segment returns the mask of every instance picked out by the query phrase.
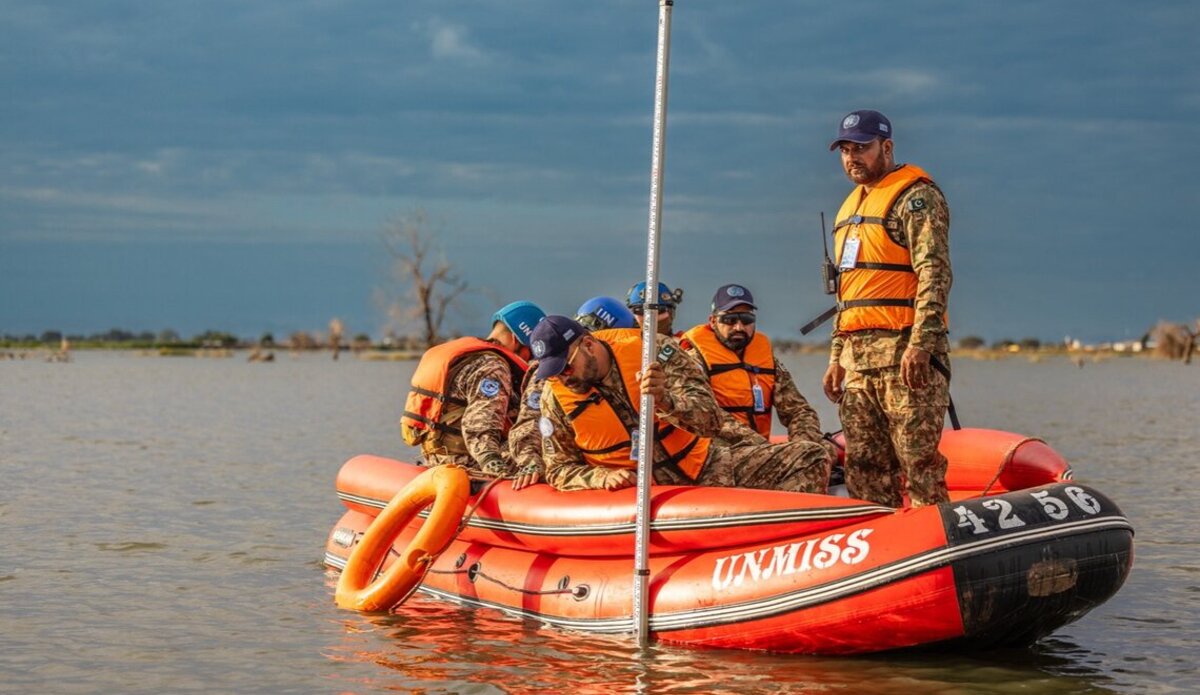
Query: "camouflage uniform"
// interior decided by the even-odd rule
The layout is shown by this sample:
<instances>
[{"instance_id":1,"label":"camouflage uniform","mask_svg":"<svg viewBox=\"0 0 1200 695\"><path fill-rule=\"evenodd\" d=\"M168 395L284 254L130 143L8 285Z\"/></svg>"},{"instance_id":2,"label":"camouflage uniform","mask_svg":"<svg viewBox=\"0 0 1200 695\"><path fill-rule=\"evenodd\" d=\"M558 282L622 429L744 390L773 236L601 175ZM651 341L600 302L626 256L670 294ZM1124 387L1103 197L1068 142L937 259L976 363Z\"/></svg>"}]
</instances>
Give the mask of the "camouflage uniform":
<instances>
[{"instance_id":1,"label":"camouflage uniform","mask_svg":"<svg viewBox=\"0 0 1200 695\"><path fill-rule=\"evenodd\" d=\"M461 428L461 436L444 432L436 441L428 440L421 446L425 466L433 466L454 463L464 466L470 471L493 477L507 476L511 466L505 439L506 424L513 422L517 414L517 402L513 395L513 375L509 364L504 358L492 352L480 352L466 356L453 367L449 377L448 397L464 399L467 403L465 408L448 405L442 421L445 426Z\"/></svg>"},{"instance_id":2,"label":"camouflage uniform","mask_svg":"<svg viewBox=\"0 0 1200 695\"><path fill-rule=\"evenodd\" d=\"M513 426L509 432L508 447L516 477L538 472L542 479L546 479L542 455L542 438L538 428L541 413L540 402L545 380L535 379L536 362L531 362L523 383L519 413Z\"/></svg>"},{"instance_id":3,"label":"camouflage uniform","mask_svg":"<svg viewBox=\"0 0 1200 695\"><path fill-rule=\"evenodd\" d=\"M931 365L929 383L919 391L907 388L900 378L900 361L908 344L924 349L949 369L947 329L944 320L952 277L948 245L949 208L940 190L932 182L918 182L896 199L884 225L892 240L910 250L913 270L917 277L914 326L902 331L872 329L834 334L830 359L848 370L838 411L846 437L846 479L850 495L897 507L902 505L901 491L907 492L914 507L948 500L945 479L947 461L938 449L949 398L949 381Z\"/></svg>"},{"instance_id":4,"label":"camouflage uniform","mask_svg":"<svg viewBox=\"0 0 1200 695\"><path fill-rule=\"evenodd\" d=\"M666 450L655 441L654 483L663 484L744 487L812 492L825 492L830 471L827 457L810 455L811 442L796 442L781 446L758 442L748 442L731 445L716 441L711 442L708 458L697 480L689 479L669 467L657 465L667 458ZM682 351L675 338L658 334L657 338L658 358L665 374L669 398L665 404L656 403L656 418L701 437L716 437L722 432L725 413L717 403L699 365ZM575 440L572 425L548 384L542 390L540 431L542 435L542 454L547 482L559 490L603 489L605 468L592 465L585 460ZM639 426L638 412L625 389L618 369L613 368L596 387L614 407L616 414L626 428L633 430Z\"/></svg>"},{"instance_id":5,"label":"camouflage uniform","mask_svg":"<svg viewBox=\"0 0 1200 695\"><path fill-rule=\"evenodd\" d=\"M778 415L780 422L788 429L788 442L806 442L818 445L833 462L837 456L835 446L824 438L817 413L799 391L787 368L773 355L776 373L771 407ZM722 410L721 430L713 439L729 446L735 446L749 443L762 444L770 441L728 411ZM690 341L680 341L683 349L701 365L703 360L698 349ZM811 450L806 456L821 457L821 453ZM812 447L798 447L808 449Z\"/></svg>"}]
</instances>

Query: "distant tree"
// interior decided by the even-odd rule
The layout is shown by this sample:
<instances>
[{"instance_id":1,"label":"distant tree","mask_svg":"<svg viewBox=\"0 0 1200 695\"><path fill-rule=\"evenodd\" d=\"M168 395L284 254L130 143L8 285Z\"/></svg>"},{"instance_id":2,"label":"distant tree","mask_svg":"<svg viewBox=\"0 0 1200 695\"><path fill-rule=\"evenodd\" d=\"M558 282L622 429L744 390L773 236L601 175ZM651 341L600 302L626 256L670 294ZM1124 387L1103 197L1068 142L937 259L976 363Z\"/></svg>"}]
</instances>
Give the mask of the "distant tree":
<instances>
[{"instance_id":1,"label":"distant tree","mask_svg":"<svg viewBox=\"0 0 1200 695\"><path fill-rule=\"evenodd\" d=\"M364 333L359 333L354 336L351 343L351 350L356 353L369 349L371 346L371 340L370 336Z\"/></svg>"},{"instance_id":2,"label":"distant tree","mask_svg":"<svg viewBox=\"0 0 1200 695\"><path fill-rule=\"evenodd\" d=\"M53 330L49 330L42 333L40 337L40 342L47 344L59 344L63 336L63 334L59 331Z\"/></svg>"},{"instance_id":3,"label":"distant tree","mask_svg":"<svg viewBox=\"0 0 1200 695\"><path fill-rule=\"evenodd\" d=\"M263 347L275 347L275 340L272 333L266 332L260 337L259 341L259 345Z\"/></svg>"},{"instance_id":4,"label":"distant tree","mask_svg":"<svg viewBox=\"0 0 1200 695\"><path fill-rule=\"evenodd\" d=\"M330 320L328 327L329 331L329 341L333 360L337 360L341 350L341 346L344 329L344 323L336 317Z\"/></svg>"},{"instance_id":5,"label":"distant tree","mask_svg":"<svg viewBox=\"0 0 1200 695\"><path fill-rule=\"evenodd\" d=\"M172 345L182 342L182 339L179 333L172 329L166 329L159 332L157 336L156 340L159 345Z\"/></svg>"},{"instance_id":6,"label":"distant tree","mask_svg":"<svg viewBox=\"0 0 1200 695\"><path fill-rule=\"evenodd\" d=\"M982 337L974 335L966 336L958 341L958 347L962 349L973 350L982 348L986 345L986 341Z\"/></svg>"},{"instance_id":7,"label":"distant tree","mask_svg":"<svg viewBox=\"0 0 1200 695\"><path fill-rule=\"evenodd\" d=\"M313 336L306 332L298 331L290 334L289 339L289 346L293 351L304 350L313 350L318 348L318 342Z\"/></svg>"},{"instance_id":8,"label":"distant tree","mask_svg":"<svg viewBox=\"0 0 1200 695\"><path fill-rule=\"evenodd\" d=\"M1025 337L1018 343L1022 350L1028 350L1035 351L1039 349L1041 345L1040 339L1029 337Z\"/></svg>"},{"instance_id":9,"label":"distant tree","mask_svg":"<svg viewBox=\"0 0 1200 695\"><path fill-rule=\"evenodd\" d=\"M1017 343L1011 339L1006 338L995 342L991 345L992 349L1001 350L1006 350Z\"/></svg>"},{"instance_id":10,"label":"distant tree","mask_svg":"<svg viewBox=\"0 0 1200 695\"><path fill-rule=\"evenodd\" d=\"M379 295L391 319L401 323L415 321L419 323L424 345L427 349L441 341L442 327L447 312L469 288L468 282L460 278L444 254L433 246L433 233L426 213L419 208L407 216L390 222L383 231L383 241L392 259L391 280L407 288L408 303L383 291Z\"/></svg>"},{"instance_id":11,"label":"distant tree","mask_svg":"<svg viewBox=\"0 0 1200 695\"><path fill-rule=\"evenodd\" d=\"M198 335L193 339L203 347L216 347L229 348L236 347L239 342L237 337L229 333L210 329Z\"/></svg>"}]
</instances>

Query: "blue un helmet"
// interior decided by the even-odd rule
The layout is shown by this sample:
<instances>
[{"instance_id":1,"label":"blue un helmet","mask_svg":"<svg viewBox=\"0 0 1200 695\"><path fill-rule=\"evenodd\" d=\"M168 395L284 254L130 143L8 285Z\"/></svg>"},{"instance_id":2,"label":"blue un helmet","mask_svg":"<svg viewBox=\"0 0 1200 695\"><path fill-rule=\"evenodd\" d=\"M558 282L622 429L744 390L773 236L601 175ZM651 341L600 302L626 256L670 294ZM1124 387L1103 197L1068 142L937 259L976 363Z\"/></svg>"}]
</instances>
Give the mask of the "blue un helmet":
<instances>
[{"instance_id":1,"label":"blue un helmet","mask_svg":"<svg viewBox=\"0 0 1200 695\"><path fill-rule=\"evenodd\" d=\"M658 285L658 295L657 300L658 308L672 310L681 302L683 295L683 289L672 290L661 281ZM641 313L645 302L645 296L646 283L642 281L632 286L627 293L626 306L635 313Z\"/></svg>"},{"instance_id":2,"label":"blue un helmet","mask_svg":"<svg viewBox=\"0 0 1200 695\"><path fill-rule=\"evenodd\" d=\"M604 296L598 296L585 301L577 310L575 320L582 325L590 330L596 330L622 328L637 328L636 318L632 312L615 298Z\"/></svg>"},{"instance_id":3,"label":"blue un helmet","mask_svg":"<svg viewBox=\"0 0 1200 695\"><path fill-rule=\"evenodd\" d=\"M520 344L528 346L533 329L546 314L536 305L528 301L518 301L506 305L495 313L492 318L493 324L498 321L503 323L514 335Z\"/></svg>"}]
</instances>

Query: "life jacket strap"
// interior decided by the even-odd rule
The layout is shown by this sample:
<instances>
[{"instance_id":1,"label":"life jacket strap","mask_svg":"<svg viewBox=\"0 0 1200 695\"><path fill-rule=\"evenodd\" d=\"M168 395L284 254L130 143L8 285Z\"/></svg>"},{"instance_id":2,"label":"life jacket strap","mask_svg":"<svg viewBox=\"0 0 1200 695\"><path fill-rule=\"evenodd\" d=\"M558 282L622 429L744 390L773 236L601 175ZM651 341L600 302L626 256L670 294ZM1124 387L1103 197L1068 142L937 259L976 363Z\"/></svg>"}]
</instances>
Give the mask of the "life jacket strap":
<instances>
[{"instance_id":1,"label":"life jacket strap","mask_svg":"<svg viewBox=\"0 0 1200 695\"><path fill-rule=\"evenodd\" d=\"M462 432L460 428L446 425L434 421L419 414L408 411L404 411L402 416L424 424L429 427L438 431L454 435L461 436Z\"/></svg>"},{"instance_id":2,"label":"life jacket strap","mask_svg":"<svg viewBox=\"0 0 1200 695\"><path fill-rule=\"evenodd\" d=\"M856 262L854 269L864 269L903 272L912 273L913 269L911 265L907 264L882 263L878 262ZM842 272L848 272L848 270L843 270Z\"/></svg>"},{"instance_id":3,"label":"life jacket strap","mask_svg":"<svg viewBox=\"0 0 1200 695\"><path fill-rule=\"evenodd\" d=\"M448 403L465 407L467 404L467 400L432 391L418 386L412 385L411 390L416 393Z\"/></svg>"},{"instance_id":4,"label":"life jacket strap","mask_svg":"<svg viewBox=\"0 0 1200 695\"><path fill-rule=\"evenodd\" d=\"M838 307L835 305L816 317L800 328L801 335L806 335L835 316L838 312Z\"/></svg>"},{"instance_id":5,"label":"life jacket strap","mask_svg":"<svg viewBox=\"0 0 1200 695\"><path fill-rule=\"evenodd\" d=\"M911 298L906 299L892 298L879 298L875 299L863 299L840 301L837 303L836 310L841 311L852 308L880 306L889 307L915 307L915 300Z\"/></svg>"},{"instance_id":6,"label":"life jacket strap","mask_svg":"<svg viewBox=\"0 0 1200 695\"><path fill-rule=\"evenodd\" d=\"M859 215L854 215L843 220L836 222L833 229L834 232L842 227L863 223L885 225L885 219L878 217L871 217Z\"/></svg>"}]
</instances>

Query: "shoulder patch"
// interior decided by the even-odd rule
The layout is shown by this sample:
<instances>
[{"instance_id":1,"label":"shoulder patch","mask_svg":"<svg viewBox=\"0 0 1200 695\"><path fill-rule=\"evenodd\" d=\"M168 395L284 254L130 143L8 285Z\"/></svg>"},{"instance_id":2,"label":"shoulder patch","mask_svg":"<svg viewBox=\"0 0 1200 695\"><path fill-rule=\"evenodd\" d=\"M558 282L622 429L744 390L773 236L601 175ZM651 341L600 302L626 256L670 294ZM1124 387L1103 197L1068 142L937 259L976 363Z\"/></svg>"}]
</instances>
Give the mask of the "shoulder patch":
<instances>
[{"instance_id":1,"label":"shoulder patch","mask_svg":"<svg viewBox=\"0 0 1200 695\"><path fill-rule=\"evenodd\" d=\"M535 389L528 394L526 401L528 407L533 410L540 410L541 390Z\"/></svg>"},{"instance_id":2,"label":"shoulder patch","mask_svg":"<svg viewBox=\"0 0 1200 695\"><path fill-rule=\"evenodd\" d=\"M915 197L909 201L908 205L909 211L919 211L926 208L926 200L922 197Z\"/></svg>"},{"instance_id":3,"label":"shoulder patch","mask_svg":"<svg viewBox=\"0 0 1200 695\"><path fill-rule=\"evenodd\" d=\"M480 383L479 391L484 396L489 398L494 397L500 392L501 386L497 380L489 378L485 378Z\"/></svg>"},{"instance_id":4,"label":"shoulder patch","mask_svg":"<svg viewBox=\"0 0 1200 695\"><path fill-rule=\"evenodd\" d=\"M543 437L550 437L554 431L554 425L548 417L542 416L539 420L539 430Z\"/></svg>"},{"instance_id":5,"label":"shoulder patch","mask_svg":"<svg viewBox=\"0 0 1200 695\"><path fill-rule=\"evenodd\" d=\"M670 345L663 345L660 350L657 357L658 361L666 363L677 351L676 348Z\"/></svg>"}]
</instances>

